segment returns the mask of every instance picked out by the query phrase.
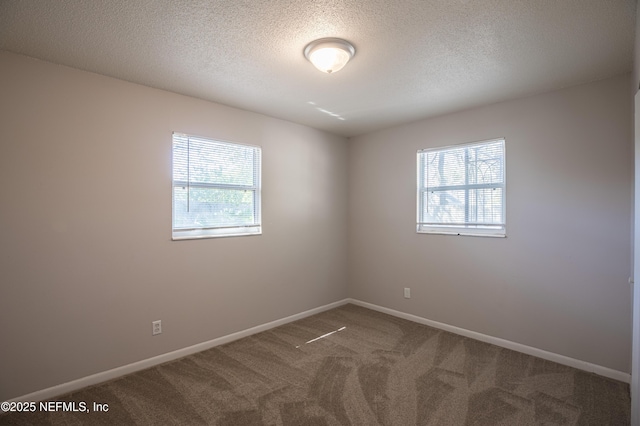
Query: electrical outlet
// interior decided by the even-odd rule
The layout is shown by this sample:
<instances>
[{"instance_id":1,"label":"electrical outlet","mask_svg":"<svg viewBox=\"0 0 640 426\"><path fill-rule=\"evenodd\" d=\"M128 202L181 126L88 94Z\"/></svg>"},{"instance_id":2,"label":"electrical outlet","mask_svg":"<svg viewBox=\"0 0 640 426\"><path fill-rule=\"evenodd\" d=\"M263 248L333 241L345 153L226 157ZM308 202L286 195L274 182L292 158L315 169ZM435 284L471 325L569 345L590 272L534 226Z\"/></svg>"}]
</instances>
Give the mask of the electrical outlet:
<instances>
[{"instance_id":1,"label":"electrical outlet","mask_svg":"<svg viewBox=\"0 0 640 426\"><path fill-rule=\"evenodd\" d=\"M157 320L152 322L152 335L157 335L162 333L162 329L161 320Z\"/></svg>"},{"instance_id":2,"label":"electrical outlet","mask_svg":"<svg viewBox=\"0 0 640 426\"><path fill-rule=\"evenodd\" d=\"M410 292L410 288L404 288L404 298L408 298L407 299L411 298Z\"/></svg>"}]
</instances>

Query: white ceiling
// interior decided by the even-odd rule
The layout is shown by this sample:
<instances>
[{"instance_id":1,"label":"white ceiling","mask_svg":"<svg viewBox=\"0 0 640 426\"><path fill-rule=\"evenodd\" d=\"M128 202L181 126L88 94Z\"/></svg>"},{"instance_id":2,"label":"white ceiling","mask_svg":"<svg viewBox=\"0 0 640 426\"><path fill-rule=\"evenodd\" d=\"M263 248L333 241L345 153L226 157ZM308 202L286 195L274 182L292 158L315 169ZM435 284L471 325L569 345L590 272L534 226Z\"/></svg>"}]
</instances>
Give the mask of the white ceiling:
<instances>
[{"instance_id":1,"label":"white ceiling","mask_svg":"<svg viewBox=\"0 0 640 426\"><path fill-rule=\"evenodd\" d=\"M345 136L358 135L413 120L592 81L627 72L632 70L636 0L216 0L0 0L0 49L281 118ZM317 71L302 55L306 43L321 37L342 37L356 46L356 57L336 75Z\"/></svg>"}]
</instances>

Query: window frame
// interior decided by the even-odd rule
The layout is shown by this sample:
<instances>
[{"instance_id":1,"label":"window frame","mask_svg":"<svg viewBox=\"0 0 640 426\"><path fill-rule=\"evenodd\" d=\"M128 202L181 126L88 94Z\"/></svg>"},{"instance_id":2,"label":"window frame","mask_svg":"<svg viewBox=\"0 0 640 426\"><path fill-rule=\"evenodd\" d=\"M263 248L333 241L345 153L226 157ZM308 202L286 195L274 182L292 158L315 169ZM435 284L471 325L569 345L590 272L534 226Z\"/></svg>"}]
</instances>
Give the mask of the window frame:
<instances>
[{"instance_id":1,"label":"window frame","mask_svg":"<svg viewBox=\"0 0 640 426\"><path fill-rule=\"evenodd\" d=\"M417 152L417 173L416 178L417 184L416 201L416 232L420 234L437 234L467 236L502 237L506 237L506 140L503 136L491 139L451 145L441 147L420 149ZM491 184L468 184L431 187L424 185L423 162L428 153L443 152L476 146L486 145L495 142L502 142L502 182ZM491 188L502 188L502 193L502 224L488 224L468 222L452 224L427 222L421 221L424 210L425 194L431 188L436 188L442 191L446 189L451 190L460 190L469 191L474 189ZM466 210L470 204L464 204Z\"/></svg>"},{"instance_id":2,"label":"window frame","mask_svg":"<svg viewBox=\"0 0 640 426\"><path fill-rule=\"evenodd\" d=\"M262 234L261 200L262 166L262 147L255 145L247 144L177 132L173 132L171 148L172 157L171 168L172 192L171 205L172 215L172 240L176 241L181 240L260 235ZM186 138L188 143L191 138L231 147L236 146L256 149L253 167L253 185L239 185L219 183L209 183L175 180L176 137ZM224 190L246 190L253 191L254 223L250 225L235 225L195 228L176 228L176 211L175 207L176 201L176 187L185 187L193 188L212 188Z\"/></svg>"}]
</instances>

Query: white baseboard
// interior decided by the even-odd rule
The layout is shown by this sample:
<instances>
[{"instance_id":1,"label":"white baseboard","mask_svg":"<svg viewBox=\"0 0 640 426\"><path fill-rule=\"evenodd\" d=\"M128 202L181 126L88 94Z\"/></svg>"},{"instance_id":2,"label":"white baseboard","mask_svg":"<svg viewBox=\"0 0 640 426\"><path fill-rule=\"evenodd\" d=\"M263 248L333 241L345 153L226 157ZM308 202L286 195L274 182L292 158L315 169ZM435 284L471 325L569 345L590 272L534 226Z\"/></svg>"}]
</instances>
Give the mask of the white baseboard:
<instances>
[{"instance_id":1,"label":"white baseboard","mask_svg":"<svg viewBox=\"0 0 640 426\"><path fill-rule=\"evenodd\" d=\"M180 358L218 346L307 317L350 303L348 298L277 320L191 346L126 365L88 376L8 400L13 401L36 402L56 397L85 387L94 385L145 369Z\"/></svg>"},{"instance_id":2,"label":"white baseboard","mask_svg":"<svg viewBox=\"0 0 640 426\"><path fill-rule=\"evenodd\" d=\"M205 342L112 369L11 399L10 401L40 401L53 398L85 387L94 385L199 352L295 321L316 314L350 303L401 318L509 349L600 375L627 383L631 382L631 375L623 372L532 347L446 324L354 299L345 299L293 315Z\"/></svg>"},{"instance_id":3,"label":"white baseboard","mask_svg":"<svg viewBox=\"0 0 640 426\"><path fill-rule=\"evenodd\" d=\"M631 383L631 376L630 374L558 354L522 344L446 324L369 303L354 299L348 299L348 302L357 305L370 309L415 322L488 343L533 356L582 370L627 383Z\"/></svg>"}]
</instances>

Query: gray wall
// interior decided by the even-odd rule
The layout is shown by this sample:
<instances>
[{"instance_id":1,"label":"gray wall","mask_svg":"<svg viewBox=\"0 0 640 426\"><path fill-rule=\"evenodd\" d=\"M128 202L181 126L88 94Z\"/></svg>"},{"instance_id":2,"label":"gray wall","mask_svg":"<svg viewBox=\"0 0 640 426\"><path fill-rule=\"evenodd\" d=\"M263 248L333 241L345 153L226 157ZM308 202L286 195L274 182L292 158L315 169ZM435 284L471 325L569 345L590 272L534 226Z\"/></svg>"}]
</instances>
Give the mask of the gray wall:
<instances>
[{"instance_id":1,"label":"gray wall","mask_svg":"<svg viewBox=\"0 0 640 426\"><path fill-rule=\"evenodd\" d=\"M631 333L630 271L631 213L633 173L632 112L629 100L630 74L615 78L510 102L501 103L392 128L352 139L349 145L349 295L360 300L630 373ZM416 234L416 150L501 137L506 137L507 197L507 238L467 237ZM411 287L412 299L404 299L402 287Z\"/></svg>"},{"instance_id":2,"label":"gray wall","mask_svg":"<svg viewBox=\"0 0 640 426\"><path fill-rule=\"evenodd\" d=\"M0 51L0 126L1 132L0 181L0 401L219 337L346 298L347 139L276 119L6 53ZM175 131L263 146L263 236L171 242L171 131ZM163 335L151 337L151 321L163 320Z\"/></svg>"}]
</instances>

